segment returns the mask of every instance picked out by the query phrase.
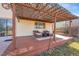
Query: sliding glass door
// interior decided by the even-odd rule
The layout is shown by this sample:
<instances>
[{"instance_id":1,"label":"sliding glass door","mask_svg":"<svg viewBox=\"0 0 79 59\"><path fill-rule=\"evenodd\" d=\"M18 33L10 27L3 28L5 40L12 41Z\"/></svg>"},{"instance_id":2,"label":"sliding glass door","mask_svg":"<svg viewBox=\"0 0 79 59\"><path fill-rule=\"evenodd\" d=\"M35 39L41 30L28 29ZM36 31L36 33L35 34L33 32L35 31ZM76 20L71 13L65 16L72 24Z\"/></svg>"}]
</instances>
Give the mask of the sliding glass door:
<instances>
[{"instance_id":1,"label":"sliding glass door","mask_svg":"<svg viewBox=\"0 0 79 59\"><path fill-rule=\"evenodd\" d=\"M12 21L10 19L6 19L0 18L0 37L7 36L11 36L12 34Z\"/></svg>"}]
</instances>

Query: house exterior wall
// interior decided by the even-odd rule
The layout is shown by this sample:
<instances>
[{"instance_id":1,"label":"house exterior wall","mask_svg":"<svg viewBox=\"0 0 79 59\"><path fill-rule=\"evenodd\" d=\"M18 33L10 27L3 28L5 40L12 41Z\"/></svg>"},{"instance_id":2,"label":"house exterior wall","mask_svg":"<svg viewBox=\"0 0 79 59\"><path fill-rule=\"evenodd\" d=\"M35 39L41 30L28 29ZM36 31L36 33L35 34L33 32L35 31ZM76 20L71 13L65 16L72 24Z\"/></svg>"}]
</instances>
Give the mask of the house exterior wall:
<instances>
[{"instance_id":1,"label":"house exterior wall","mask_svg":"<svg viewBox=\"0 0 79 59\"><path fill-rule=\"evenodd\" d=\"M72 27L76 27L76 31L77 35L75 36L79 37L79 19L74 19L72 22Z\"/></svg>"},{"instance_id":2,"label":"house exterior wall","mask_svg":"<svg viewBox=\"0 0 79 59\"><path fill-rule=\"evenodd\" d=\"M47 30L51 32L49 33L52 33L52 23L45 23L45 29L36 29L35 27L35 23L36 21L27 20L26 18L26 20L20 19L18 20L20 20L19 23L17 19L16 22L16 36L28 36L33 35L33 30L39 30L41 33L43 30Z\"/></svg>"},{"instance_id":3,"label":"house exterior wall","mask_svg":"<svg viewBox=\"0 0 79 59\"><path fill-rule=\"evenodd\" d=\"M79 25L79 19L73 19L71 25L72 27L77 26ZM67 21L66 22L68 25L69 27L69 23L71 22Z\"/></svg>"},{"instance_id":4,"label":"house exterior wall","mask_svg":"<svg viewBox=\"0 0 79 59\"><path fill-rule=\"evenodd\" d=\"M79 37L79 19L73 19L71 25L71 32L72 36L76 36ZM69 23L71 22L67 21L66 21L68 29L69 27Z\"/></svg>"},{"instance_id":5,"label":"house exterior wall","mask_svg":"<svg viewBox=\"0 0 79 59\"><path fill-rule=\"evenodd\" d=\"M1 4L0 5L0 18L3 18L12 19L12 13L11 9L7 9L9 10L3 8Z\"/></svg>"},{"instance_id":6,"label":"house exterior wall","mask_svg":"<svg viewBox=\"0 0 79 59\"><path fill-rule=\"evenodd\" d=\"M65 27L65 21L60 21L62 22L56 22L56 28L59 29Z\"/></svg>"}]
</instances>

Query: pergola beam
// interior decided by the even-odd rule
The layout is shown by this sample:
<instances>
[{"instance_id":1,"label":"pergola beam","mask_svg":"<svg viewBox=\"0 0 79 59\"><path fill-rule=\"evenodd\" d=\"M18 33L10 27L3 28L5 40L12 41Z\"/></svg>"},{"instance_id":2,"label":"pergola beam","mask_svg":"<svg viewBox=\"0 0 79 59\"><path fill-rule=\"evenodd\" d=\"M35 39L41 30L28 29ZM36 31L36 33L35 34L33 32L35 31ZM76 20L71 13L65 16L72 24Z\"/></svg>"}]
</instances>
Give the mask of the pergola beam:
<instances>
[{"instance_id":1,"label":"pergola beam","mask_svg":"<svg viewBox=\"0 0 79 59\"><path fill-rule=\"evenodd\" d=\"M41 17L48 15L50 15L51 12L51 16L53 13L54 12L58 10L56 7L51 7L52 9L49 8L47 11L47 13L43 14ZM51 10L52 11L50 11L50 10Z\"/></svg>"}]
</instances>

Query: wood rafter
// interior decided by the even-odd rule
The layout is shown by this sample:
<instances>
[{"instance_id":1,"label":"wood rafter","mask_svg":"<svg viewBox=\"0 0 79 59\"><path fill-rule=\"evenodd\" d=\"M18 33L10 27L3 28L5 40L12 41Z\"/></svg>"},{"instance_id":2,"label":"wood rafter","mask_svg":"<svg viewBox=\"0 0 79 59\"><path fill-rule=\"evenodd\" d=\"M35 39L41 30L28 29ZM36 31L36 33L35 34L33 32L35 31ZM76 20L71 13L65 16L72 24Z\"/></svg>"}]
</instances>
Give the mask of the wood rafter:
<instances>
[{"instance_id":1,"label":"wood rafter","mask_svg":"<svg viewBox=\"0 0 79 59\"><path fill-rule=\"evenodd\" d=\"M52 16L53 18L56 13L58 14L57 17L58 20L56 21L60 21L68 19L68 20L71 19L69 20L77 18L77 16L73 15L67 10L61 6L57 5L59 4L55 4L45 3L47 4L39 3L26 3L20 4L21 3L15 5L22 7L20 6L23 6L25 8L34 10L31 12L34 12L30 15L28 16L32 18L42 19L40 20L45 20L50 19L52 22L51 18L52 20ZM27 11L27 10L26 9L26 11Z\"/></svg>"}]
</instances>

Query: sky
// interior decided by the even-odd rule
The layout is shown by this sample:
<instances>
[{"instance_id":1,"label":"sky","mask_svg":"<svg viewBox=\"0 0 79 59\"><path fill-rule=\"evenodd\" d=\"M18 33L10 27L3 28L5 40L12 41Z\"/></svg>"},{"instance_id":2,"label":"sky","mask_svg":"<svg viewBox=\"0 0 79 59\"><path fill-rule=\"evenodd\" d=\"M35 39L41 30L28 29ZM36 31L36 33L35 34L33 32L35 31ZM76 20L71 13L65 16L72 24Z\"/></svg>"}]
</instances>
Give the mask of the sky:
<instances>
[{"instance_id":1,"label":"sky","mask_svg":"<svg viewBox=\"0 0 79 59\"><path fill-rule=\"evenodd\" d=\"M68 10L73 14L79 16L79 3L63 3L59 4L61 5Z\"/></svg>"}]
</instances>

